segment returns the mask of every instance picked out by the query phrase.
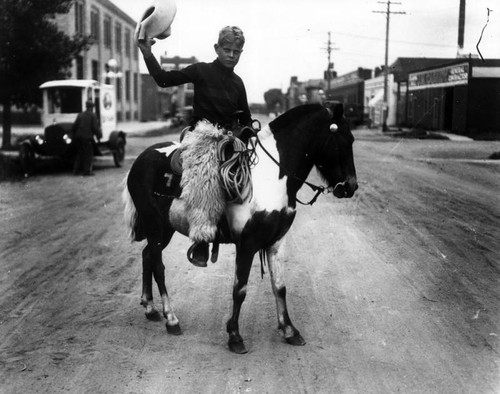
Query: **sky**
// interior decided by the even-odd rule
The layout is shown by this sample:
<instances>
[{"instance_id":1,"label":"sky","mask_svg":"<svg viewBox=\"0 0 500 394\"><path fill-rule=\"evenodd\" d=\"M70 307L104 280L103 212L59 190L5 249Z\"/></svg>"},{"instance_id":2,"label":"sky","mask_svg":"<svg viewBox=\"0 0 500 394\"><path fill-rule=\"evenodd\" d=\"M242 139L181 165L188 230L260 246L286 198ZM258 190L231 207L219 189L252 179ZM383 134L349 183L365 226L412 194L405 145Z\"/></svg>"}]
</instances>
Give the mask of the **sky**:
<instances>
[{"instance_id":1,"label":"sky","mask_svg":"<svg viewBox=\"0 0 500 394\"><path fill-rule=\"evenodd\" d=\"M158 40L152 51L158 59L162 56L196 57L199 61L210 62L216 58L213 46L217 39L219 30L226 25L237 25L244 31L246 42L243 53L234 71L244 80L249 103L264 103L263 93L274 87L286 92L292 76L297 76L300 81L322 78L328 63L327 44L330 31L332 45L331 60L339 76L355 70L359 67L372 69L384 64L386 19L385 14L372 11L386 11L386 2L377 0L177 0L177 13L172 25L172 35L164 40ZM391 4L391 11L406 13L390 15L389 65L399 57L456 57L458 48L458 32L459 0L401 0ZM479 56L476 46L484 29L479 47L482 57L500 59L500 3L496 0L467 0L466 10L465 43L462 53ZM110 0L135 20L139 21L146 10L155 1L119 0ZM141 72L148 71L141 59ZM488 7L490 11L488 25Z\"/></svg>"}]
</instances>

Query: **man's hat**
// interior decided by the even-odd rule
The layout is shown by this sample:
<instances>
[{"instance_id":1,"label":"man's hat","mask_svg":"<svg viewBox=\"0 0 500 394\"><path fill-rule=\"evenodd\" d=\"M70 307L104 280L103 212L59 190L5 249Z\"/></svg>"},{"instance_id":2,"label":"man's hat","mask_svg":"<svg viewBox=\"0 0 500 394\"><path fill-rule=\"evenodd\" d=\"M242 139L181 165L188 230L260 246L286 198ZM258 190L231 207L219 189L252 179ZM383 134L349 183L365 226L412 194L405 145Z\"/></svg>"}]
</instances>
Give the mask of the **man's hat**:
<instances>
[{"instance_id":1,"label":"man's hat","mask_svg":"<svg viewBox=\"0 0 500 394\"><path fill-rule=\"evenodd\" d=\"M153 4L146 10L140 22L137 24L134 37L136 41L151 38L166 39L171 33L171 25L175 17L177 9L175 0L153 0Z\"/></svg>"}]
</instances>

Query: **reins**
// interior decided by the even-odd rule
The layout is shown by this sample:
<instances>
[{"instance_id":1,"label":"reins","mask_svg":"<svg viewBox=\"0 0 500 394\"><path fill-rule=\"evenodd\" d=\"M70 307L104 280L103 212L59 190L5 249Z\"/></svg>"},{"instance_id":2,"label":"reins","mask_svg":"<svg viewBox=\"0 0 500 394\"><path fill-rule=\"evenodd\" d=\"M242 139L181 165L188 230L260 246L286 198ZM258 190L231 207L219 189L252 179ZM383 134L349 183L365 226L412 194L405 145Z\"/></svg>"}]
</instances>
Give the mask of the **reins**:
<instances>
[{"instance_id":1,"label":"reins","mask_svg":"<svg viewBox=\"0 0 500 394\"><path fill-rule=\"evenodd\" d=\"M332 192L332 189L329 187L322 186L311 183L306 180L299 177L294 174L290 174L287 169L283 167L279 161L274 158L271 154L264 146L255 132L255 137L257 142L270 159L288 176L290 176L299 181L305 184L311 188L315 193L312 199L307 203L302 202L299 198L295 198L297 202L303 205L313 205L316 201L320 194L326 194Z\"/></svg>"}]
</instances>

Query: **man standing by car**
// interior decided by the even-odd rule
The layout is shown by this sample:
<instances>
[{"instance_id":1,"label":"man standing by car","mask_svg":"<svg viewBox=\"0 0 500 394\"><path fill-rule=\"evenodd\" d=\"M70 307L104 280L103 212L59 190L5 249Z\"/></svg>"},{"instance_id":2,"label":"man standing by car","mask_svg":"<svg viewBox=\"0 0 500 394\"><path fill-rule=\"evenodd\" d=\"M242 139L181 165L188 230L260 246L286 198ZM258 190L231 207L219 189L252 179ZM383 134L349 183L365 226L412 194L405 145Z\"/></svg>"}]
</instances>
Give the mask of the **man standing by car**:
<instances>
[{"instance_id":1,"label":"man standing by car","mask_svg":"<svg viewBox=\"0 0 500 394\"><path fill-rule=\"evenodd\" d=\"M94 136L96 136L98 140L102 138L102 134L97 117L92 110L94 105L91 100L87 100L86 105L86 110L78 114L76 119L72 126L72 137L76 151L76 156L73 169L73 173L77 175L81 173L86 176L95 175L92 171L93 157L93 152Z\"/></svg>"}]
</instances>

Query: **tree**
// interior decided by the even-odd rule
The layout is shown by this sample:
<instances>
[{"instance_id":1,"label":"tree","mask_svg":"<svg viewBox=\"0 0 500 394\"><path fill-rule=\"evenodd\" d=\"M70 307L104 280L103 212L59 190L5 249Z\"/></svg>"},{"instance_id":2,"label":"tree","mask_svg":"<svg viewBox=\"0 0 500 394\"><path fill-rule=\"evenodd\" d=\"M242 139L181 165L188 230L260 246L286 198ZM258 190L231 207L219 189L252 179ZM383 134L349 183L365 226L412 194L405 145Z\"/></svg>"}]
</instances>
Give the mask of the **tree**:
<instances>
[{"instance_id":1,"label":"tree","mask_svg":"<svg viewBox=\"0 0 500 394\"><path fill-rule=\"evenodd\" d=\"M283 111L285 107L285 97L280 89L270 89L264 93L264 99L266 103L269 112L276 112Z\"/></svg>"},{"instance_id":2,"label":"tree","mask_svg":"<svg viewBox=\"0 0 500 394\"><path fill-rule=\"evenodd\" d=\"M11 105L39 104L40 96L38 88L40 84L48 80L63 79L68 76L68 71L72 61L81 51L88 49L91 38L83 36L70 37L58 29L54 19L55 15L68 13L72 5L73 0L0 0L0 100L3 110L3 134L2 149L11 149Z\"/></svg>"}]
</instances>

